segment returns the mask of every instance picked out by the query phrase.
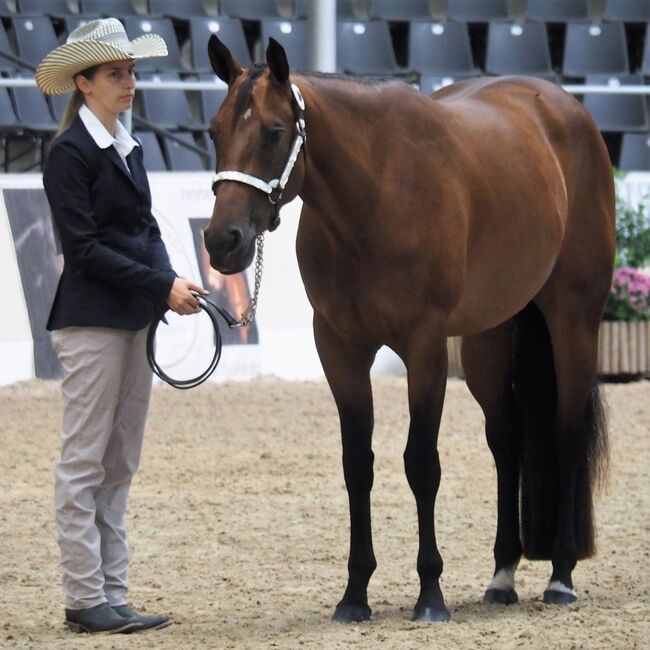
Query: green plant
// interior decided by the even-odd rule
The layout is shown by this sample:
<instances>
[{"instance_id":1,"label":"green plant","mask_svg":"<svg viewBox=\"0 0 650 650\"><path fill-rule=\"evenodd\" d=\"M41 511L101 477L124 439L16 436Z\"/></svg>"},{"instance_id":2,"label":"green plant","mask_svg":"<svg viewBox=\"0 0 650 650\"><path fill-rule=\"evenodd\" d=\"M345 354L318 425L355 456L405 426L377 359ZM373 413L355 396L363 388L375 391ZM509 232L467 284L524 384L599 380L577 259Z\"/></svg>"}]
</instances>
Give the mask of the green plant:
<instances>
[{"instance_id":1,"label":"green plant","mask_svg":"<svg viewBox=\"0 0 650 650\"><path fill-rule=\"evenodd\" d=\"M637 207L630 205L617 190L616 199L616 228L617 242L616 267L630 267L638 269L650 264L650 208L644 203L640 201ZM617 178L623 178L619 173Z\"/></svg>"}]
</instances>

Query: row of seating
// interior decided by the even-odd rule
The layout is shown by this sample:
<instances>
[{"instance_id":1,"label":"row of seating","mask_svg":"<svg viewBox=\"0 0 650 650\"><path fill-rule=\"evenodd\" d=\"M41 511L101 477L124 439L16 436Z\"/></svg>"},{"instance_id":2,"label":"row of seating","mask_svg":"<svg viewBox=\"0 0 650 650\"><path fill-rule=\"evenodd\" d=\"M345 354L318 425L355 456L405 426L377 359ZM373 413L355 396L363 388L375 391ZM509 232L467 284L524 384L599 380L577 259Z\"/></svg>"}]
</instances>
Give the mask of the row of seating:
<instances>
[{"instance_id":1,"label":"row of seating","mask_svg":"<svg viewBox=\"0 0 650 650\"><path fill-rule=\"evenodd\" d=\"M623 23L604 23L596 25L583 23L568 23L562 47L563 53L558 70L553 60L547 27L544 23L490 23L487 29L485 51L478 55L467 24L459 22L414 21L408 24L407 66L398 65L389 27L385 21L368 21L338 21L337 26L337 67L341 73L394 75L409 72L428 75L444 75L458 78L480 74L529 74L554 78L559 74L566 78L580 78L590 74L622 74L634 72L650 77L650 22L645 27L645 45L640 61L632 61ZM250 65L254 57L241 21L229 18L190 18L186 38L180 43L171 19L126 17L123 22L131 39L149 33L161 34L168 46L169 57L141 61L138 65L139 71L207 72L211 70L206 45L211 34L218 34L242 65ZM59 44L65 35L88 19L75 16L64 17L64 32L58 36L50 19L44 16L22 17L9 19L7 30L0 24L0 73L20 70L16 55L35 68L47 53ZM307 20L264 20L261 24L261 44L273 37L285 46L292 69L308 69L309 27Z\"/></svg>"},{"instance_id":2,"label":"row of seating","mask_svg":"<svg viewBox=\"0 0 650 650\"><path fill-rule=\"evenodd\" d=\"M207 143L204 135L194 136L188 133L180 134L181 138L199 148L206 150L210 155L206 156L177 142L164 137L159 137L154 132L135 132L142 144L146 168L150 171L181 171L214 170L213 148ZM619 169L623 171L650 171L650 131L639 133L626 133L618 135L612 148L619 151L612 163Z\"/></svg>"},{"instance_id":3,"label":"row of seating","mask_svg":"<svg viewBox=\"0 0 650 650\"><path fill-rule=\"evenodd\" d=\"M134 120L136 128L153 128L167 130L190 139L193 135L201 137L205 134L210 119L218 109L226 93L226 89L221 85L215 84L215 89L198 91L138 89L134 106ZM25 133L30 134L41 140L48 140L57 129L67 102L68 96L55 96L46 98L34 87L15 87L10 89L0 88L0 133L9 138ZM587 93L581 98L601 131L610 134L633 133L646 133L650 128L648 95L638 94L595 94ZM619 86L628 84L641 85L644 79L632 76L612 77L597 75L587 77L587 84ZM173 73L157 74L140 74L140 79L148 81L178 81L179 77ZM215 75L203 75L197 78L202 81L216 81ZM199 168L204 169L207 162L201 157ZM196 158L187 151L183 151L191 159ZM173 146L178 147L178 143L174 141ZM429 88L421 88L427 93Z\"/></svg>"},{"instance_id":4,"label":"row of seating","mask_svg":"<svg viewBox=\"0 0 650 650\"><path fill-rule=\"evenodd\" d=\"M595 3L588 0L523 0L516 2L505 0L448 0L444 2L433 0L337 0L337 13L339 17L378 18L393 21L405 21L445 17L450 19L472 22L486 22L513 18L557 22L590 21L596 19L632 22L650 22L650 7L647 0L607 0L603 3ZM108 0L74 0L74 13L131 16L144 13L184 18L216 14L250 20L275 17L307 17L311 0L205 0ZM6 14L23 13L66 15L73 12L69 0L1 0L0 11Z\"/></svg>"}]
</instances>

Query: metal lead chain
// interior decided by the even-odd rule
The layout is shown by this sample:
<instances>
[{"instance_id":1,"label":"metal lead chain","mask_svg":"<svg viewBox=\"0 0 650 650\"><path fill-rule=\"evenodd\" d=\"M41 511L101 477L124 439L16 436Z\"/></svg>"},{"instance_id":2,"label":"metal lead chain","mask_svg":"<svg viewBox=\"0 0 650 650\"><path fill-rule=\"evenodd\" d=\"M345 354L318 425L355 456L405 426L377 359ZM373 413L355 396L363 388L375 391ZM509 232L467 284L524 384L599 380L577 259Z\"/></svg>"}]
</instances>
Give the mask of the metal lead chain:
<instances>
[{"instance_id":1,"label":"metal lead chain","mask_svg":"<svg viewBox=\"0 0 650 650\"><path fill-rule=\"evenodd\" d=\"M261 284L263 265L264 233L258 235L256 242L257 246L255 268L254 292L247 309L242 315L241 320L237 323L236 327L244 327L251 324L255 316L259 292Z\"/></svg>"}]
</instances>

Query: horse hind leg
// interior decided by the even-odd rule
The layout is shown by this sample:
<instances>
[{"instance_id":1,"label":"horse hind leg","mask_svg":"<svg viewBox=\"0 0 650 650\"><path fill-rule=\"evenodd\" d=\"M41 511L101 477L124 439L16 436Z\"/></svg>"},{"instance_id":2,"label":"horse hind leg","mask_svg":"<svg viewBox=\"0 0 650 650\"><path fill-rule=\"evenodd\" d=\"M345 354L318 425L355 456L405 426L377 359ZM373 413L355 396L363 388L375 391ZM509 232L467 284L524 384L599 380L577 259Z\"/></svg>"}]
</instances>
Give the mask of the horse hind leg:
<instances>
[{"instance_id":1,"label":"horse hind leg","mask_svg":"<svg viewBox=\"0 0 650 650\"><path fill-rule=\"evenodd\" d=\"M467 385L484 412L486 437L495 462L497 474L497 528L494 550L495 567L493 578L484 594L484 602L509 605L519 601L515 588L515 574L522 552L519 530L519 496L521 441L521 425L512 387L512 370L511 355L513 322L509 321L500 326L477 335L462 337L462 359Z\"/></svg>"}]
</instances>

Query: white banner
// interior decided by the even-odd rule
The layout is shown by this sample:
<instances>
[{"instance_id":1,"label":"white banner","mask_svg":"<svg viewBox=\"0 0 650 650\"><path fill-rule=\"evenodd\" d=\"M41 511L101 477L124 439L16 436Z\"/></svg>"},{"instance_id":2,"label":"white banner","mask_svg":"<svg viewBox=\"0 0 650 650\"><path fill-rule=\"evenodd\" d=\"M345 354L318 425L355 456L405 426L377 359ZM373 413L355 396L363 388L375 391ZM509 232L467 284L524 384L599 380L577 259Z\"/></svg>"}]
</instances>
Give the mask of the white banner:
<instances>
[{"instance_id":1,"label":"white banner","mask_svg":"<svg viewBox=\"0 0 650 650\"><path fill-rule=\"evenodd\" d=\"M0 269L4 283L0 298L0 385L36 377L53 378L60 376L60 367L51 348L45 326L63 260L55 249L50 214L39 174L0 174ZM275 232L266 234L262 283L255 323L251 328L229 331L224 322L221 328L224 339L221 361L211 379L215 381L246 380L259 375L273 375L290 381L322 377L322 369L313 343L312 314L298 270L294 246L302 202L297 199L282 209L280 226ZM227 307L238 317L246 305L254 284L253 267L238 276L224 276L209 268L202 247L202 232L212 212L211 173L175 173L149 173L154 212L176 272L205 286L216 303ZM179 317L170 313L168 326L161 324L158 329L156 357L167 373L178 380L195 376L208 366L214 349L212 325L204 312L196 316ZM633 203L650 203L650 173L632 173L620 182L619 193ZM403 365L392 352L384 348L378 353L373 372L403 373Z\"/></svg>"}]
</instances>

